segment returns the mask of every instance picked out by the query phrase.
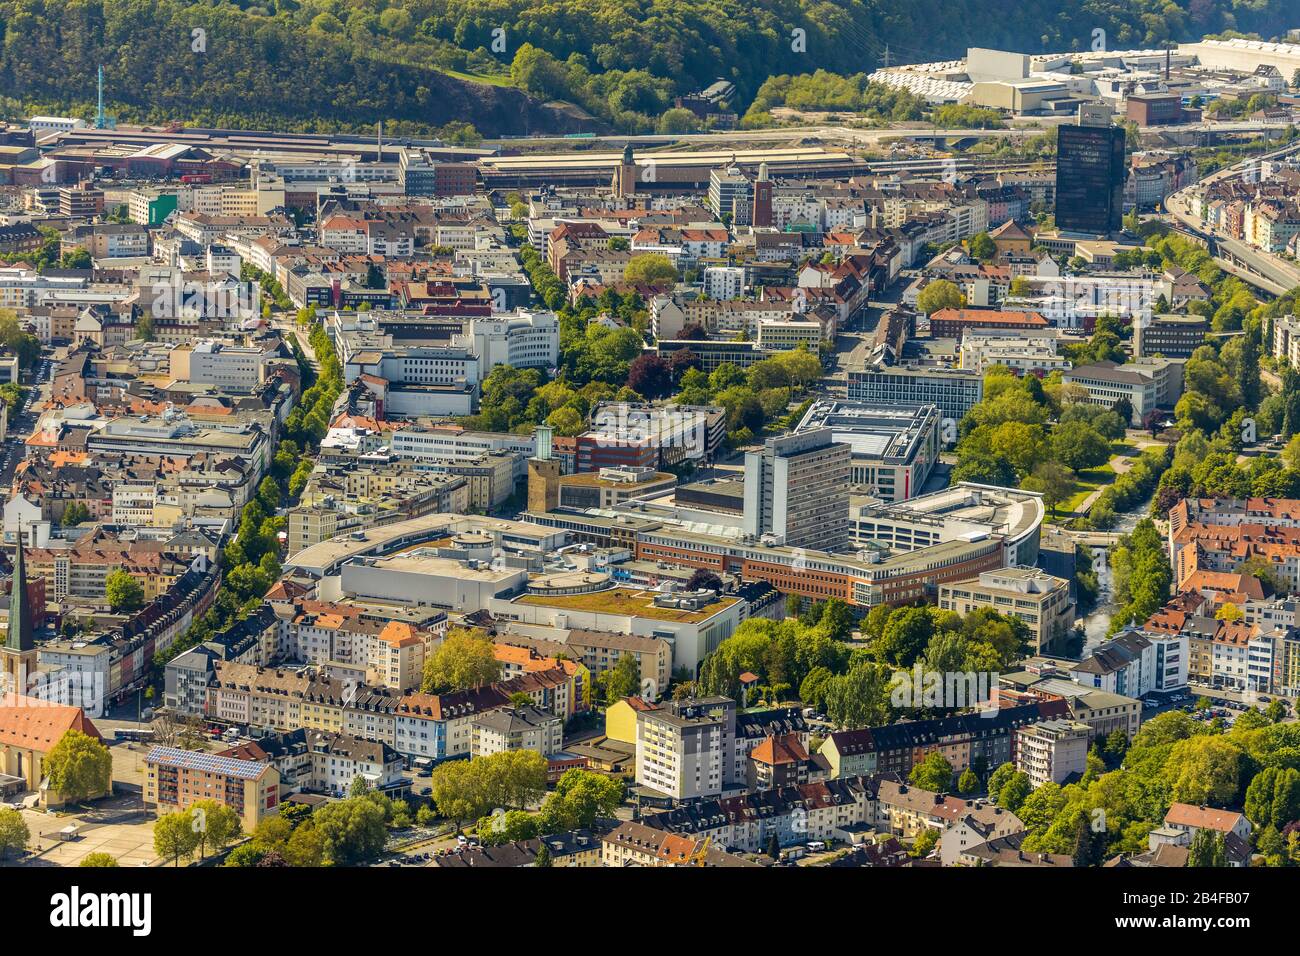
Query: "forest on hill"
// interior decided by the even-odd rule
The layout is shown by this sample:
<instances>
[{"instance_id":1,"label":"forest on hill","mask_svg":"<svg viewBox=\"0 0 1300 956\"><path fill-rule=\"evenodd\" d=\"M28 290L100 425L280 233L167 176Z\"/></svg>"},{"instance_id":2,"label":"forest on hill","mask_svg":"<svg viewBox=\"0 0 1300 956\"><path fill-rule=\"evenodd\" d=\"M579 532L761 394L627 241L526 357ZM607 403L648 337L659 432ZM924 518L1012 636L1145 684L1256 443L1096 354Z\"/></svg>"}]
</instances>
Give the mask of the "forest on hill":
<instances>
[{"instance_id":1,"label":"forest on hill","mask_svg":"<svg viewBox=\"0 0 1300 956\"><path fill-rule=\"evenodd\" d=\"M852 78L876 70L888 52L892 63L958 57L972 44L1031 52L1092 48L1095 29L1104 30L1107 49L1148 47L1225 31L1272 37L1290 27L1290 0L1019 0L1011 17L1003 0L154 0L0 0L0 115L17 115L34 107L93 115L97 66L105 66L109 106L124 122L179 120L208 125L289 127L300 130L359 129L382 119L401 130L424 132L467 119L489 136L586 128L646 131L662 125L674 97L726 78L737 86L731 109L743 114L769 78L826 71ZM872 94L864 97L884 119L910 114L917 104ZM561 108L548 101L565 101L579 108Z\"/></svg>"}]
</instances>

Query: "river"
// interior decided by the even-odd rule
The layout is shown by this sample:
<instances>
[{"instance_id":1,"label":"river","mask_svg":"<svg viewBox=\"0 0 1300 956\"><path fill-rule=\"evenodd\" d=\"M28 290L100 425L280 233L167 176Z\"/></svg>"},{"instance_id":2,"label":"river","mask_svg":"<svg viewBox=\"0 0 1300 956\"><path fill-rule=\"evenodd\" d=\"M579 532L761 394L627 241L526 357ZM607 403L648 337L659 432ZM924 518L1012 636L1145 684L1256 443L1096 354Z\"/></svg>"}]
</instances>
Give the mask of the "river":
<instances>
[{"instance_id":1,"label":"river","mask_svg":"<svg viewBox=\"0 0 1300 956\"><path fill-rule=\"evenodd\" d=\"M1105 641L1113 616L1121 608L1113 599L1113 574L1107 559L1107 548L1095 546L1092 550L1099 583L1098 606L1080 622L1084 633L1082 655L1086 656L1092 649ZM1139 521L1149 514L1152 498L1148 498L1133 508L1117 514L1117 521L1112 531L1120 533L1130 533Z\"/></svg>"}]
</instances>

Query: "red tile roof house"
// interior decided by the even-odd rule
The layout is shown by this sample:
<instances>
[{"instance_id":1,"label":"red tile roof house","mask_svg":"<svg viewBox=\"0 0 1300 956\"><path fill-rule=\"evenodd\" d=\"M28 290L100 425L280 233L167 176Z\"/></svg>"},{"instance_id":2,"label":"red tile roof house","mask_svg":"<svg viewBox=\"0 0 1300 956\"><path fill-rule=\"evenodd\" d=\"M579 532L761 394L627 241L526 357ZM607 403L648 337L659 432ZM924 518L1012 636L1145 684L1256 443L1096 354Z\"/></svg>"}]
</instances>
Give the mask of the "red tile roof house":
<instances>
[{"instance_id":1,"label":"red tile roof house","mask_svg":"<svg viewBox=\"0 0 1300 956\"><path fill-rule=\"evenodd\" d=\"M756 746L750 754L746 770L747 782L750 789L766 790L774 787L791 786L809 782L809 776L813 769L808 752L796 732L769 736Z\"/></svg>"},{"instance_id":2,"label":"red tile roof house","mask_svg":"<svg viewBox=\"0 0 1300 956\"><path fill-rule=\"evenodd\" d=\"M1189 846L1196 833L1203 829L1209 829L1224 837L1226 855L1231 866L1248 866L1250 857L1249 839L1251 824L1244 814L1235 811L1180 803L1173 803L1166 815L1163 826L1151 832L1149 840L1152 850L1162 843L1171 843L1181 846Z\"/></svg>"}]
</instances>

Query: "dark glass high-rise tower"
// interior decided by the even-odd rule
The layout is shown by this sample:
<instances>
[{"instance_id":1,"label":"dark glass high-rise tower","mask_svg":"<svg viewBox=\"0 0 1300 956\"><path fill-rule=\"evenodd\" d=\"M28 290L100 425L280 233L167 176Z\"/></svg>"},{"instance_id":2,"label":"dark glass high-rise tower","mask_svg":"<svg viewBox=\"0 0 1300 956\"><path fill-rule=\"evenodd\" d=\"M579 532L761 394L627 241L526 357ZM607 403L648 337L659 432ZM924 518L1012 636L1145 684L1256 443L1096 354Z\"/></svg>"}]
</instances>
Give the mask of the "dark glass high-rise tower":
<instances>
[{"instance_id":1,"label":"dark glass high-rise tower","mask_svg":"<svg viewBox=\"0 0 1300 956\"><path fill-rule=\"evenodd\" d=\"M1125 169L1125 130L1118 126L1064 125L1058 127L1055 222L1059 230L1096 234L1103 234L1119 231L1122 222Z\"/></svg>"}]
</instances>

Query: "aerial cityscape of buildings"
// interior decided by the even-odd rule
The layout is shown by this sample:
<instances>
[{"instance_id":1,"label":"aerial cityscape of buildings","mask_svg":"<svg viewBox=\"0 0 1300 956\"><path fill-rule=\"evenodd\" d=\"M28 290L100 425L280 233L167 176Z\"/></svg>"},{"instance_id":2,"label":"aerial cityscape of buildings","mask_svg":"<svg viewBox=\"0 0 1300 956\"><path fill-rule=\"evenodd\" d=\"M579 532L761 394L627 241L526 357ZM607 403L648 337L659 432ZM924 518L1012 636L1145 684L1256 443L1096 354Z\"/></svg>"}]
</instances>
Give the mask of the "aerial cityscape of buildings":
<instances>
[{"instance_id":1,"label":"aerial cityscape of buildings","mask_svg":"<svg viewBox=\"0 0 1300 956\"><path fill-rule=\"evenodd\" d=\"M972 47L961 60L882 63L861 88L918 104L927 120L891 122L790 95L759 128L729 79L674 101L699 128L459 140L380 128L372 135L117 121L98 115L11 115L0 132L0 865L24 867L601 867L1118 869L1300 866L1300 38L1212 37L1150 49L1023 53Z\"/></svg>"}]
</instances>

